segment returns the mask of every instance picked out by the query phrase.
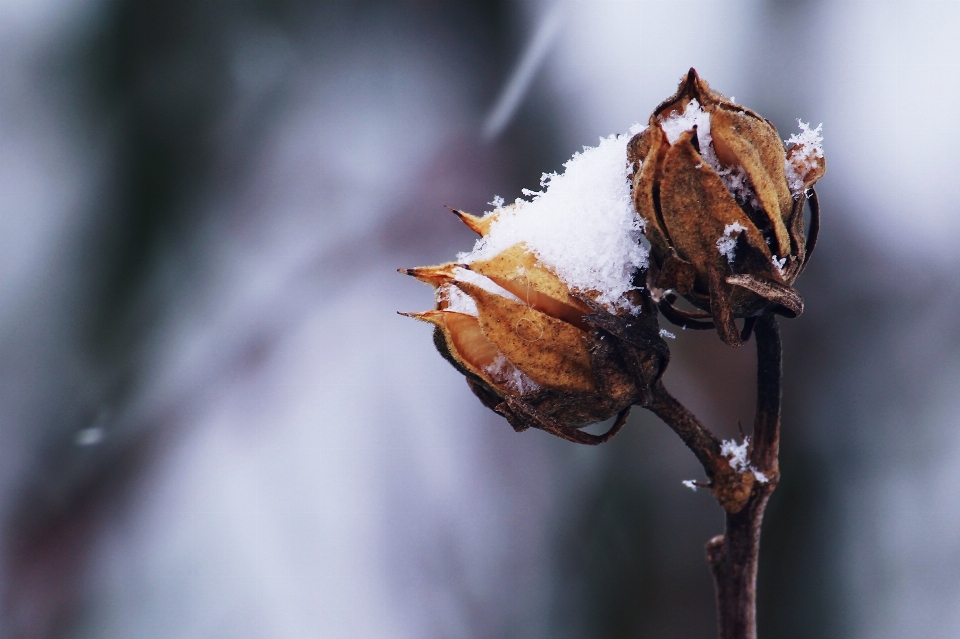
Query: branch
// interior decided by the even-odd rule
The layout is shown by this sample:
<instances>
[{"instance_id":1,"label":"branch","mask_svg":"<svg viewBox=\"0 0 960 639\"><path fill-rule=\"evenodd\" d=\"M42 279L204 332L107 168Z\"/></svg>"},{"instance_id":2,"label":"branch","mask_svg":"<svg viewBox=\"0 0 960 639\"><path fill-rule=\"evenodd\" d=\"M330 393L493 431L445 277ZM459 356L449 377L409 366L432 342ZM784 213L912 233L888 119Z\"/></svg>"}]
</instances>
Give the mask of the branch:
<instances>
[{"instance_id":1,"label":"branch","mask_svg":"<svg viewBox=\"0 0 960 639\"><path fill-rule=\"evenodd\" d=\"M650 404L644 407L653 412L665 422L670 428L676 432L701 463L708 477L712 479L716 475L719 462L723 459L720 453L721 442L715 435L700 423L696 416L685 407L665 389L661 381L658 381L652 389L652 400Z\"/></svg>"},{"instance_id":2,"label":"branch","mask_svg":"<svg viewBox=\"0 0 960 639\"><path fill-rule=\"evenodd\" d=\"M756 639L756 583L761 527L765 507L779 479L778 458L779 447L782 368L782 356L780 336L776 318L770 313L758 318L755 328L758 360L757 383L757 408L754 426L754 436L750 459L752 465L768 477L766 483L752 482L749 498L740 510L726 512L726 534L714 538L707 545L707 557L716 584L719 635L721 639Z\"/></svg>"}]
</instances>

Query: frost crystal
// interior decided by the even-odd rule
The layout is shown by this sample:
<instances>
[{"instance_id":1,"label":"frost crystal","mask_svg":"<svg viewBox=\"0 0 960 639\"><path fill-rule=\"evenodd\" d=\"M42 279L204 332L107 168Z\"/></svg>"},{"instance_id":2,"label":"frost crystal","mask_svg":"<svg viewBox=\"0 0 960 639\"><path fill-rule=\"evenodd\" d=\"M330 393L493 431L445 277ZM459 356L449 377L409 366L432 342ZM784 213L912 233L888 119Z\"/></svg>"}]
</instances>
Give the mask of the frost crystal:
<instances>
[{"instance_id":1,"label":"frost crystal","mask_svg":"<svg viewBox=\"0 0 960 639\"><path fill-rule=\"evenodd\" d=\"M665 329L660 329L659 334L661 337L665 338L676 339L676 335L670 332Z\"/></svg>"},{"instance_id":2,"label":"frost crystal","mask_svg":"<svg viewBox=\"0 0 960 639\"><path fill-rule=\"evenodd\" d=\"M446 284L440 287L437 292L439 300L446 303L446 310L474 316L478 316L478 311L476 303L471 297L453 285Z\"/></svg>"},{"instance_id":3,"label":"frost crystal","mask_svg":"<svg viewBox=\"0 0 960 639\"><path fill-rule=\"evenodd\" d=\"M802 132L790 136L785 142L788 147L796 147L795 151L785 159L785 172L789 187L795 198L804 190L804 175L816 166L816 160L824 157L823 150L822 123L815 129L810 128L809 123L805 123L798 119L798 125Z\"/></svg>"},{"instance_id":4,"label":"frost crystal","mask_svg":"<svg viewBox=\"0 0 960 639\"><path fill-rule=\"evenodd\" d=\"M750 469L747 459L747 454L750 438L745 436L743 443L738 444L733 440L724 440L721 445L721 455L728 458L731 468L737 472L744 472Z\"/></svg>"},{"instance_id":5,"label":"frost crystal","mask_svg":"<svg viewBox=\"0 0 960 639\"><path fill-rule=\"evenodd\" d=\"M595 291L599 293L598 302L613 311L624 307L623 294L634 288L633 277L637 270L647 266L648 250L640 243L642 224L633 207L627 175L626 148L631 134L601 138L598 147L587 147L564 164L564 173L544 174L541 180L542 192L522 191L528 199L517 198L514 206L504 206L502 199L495 198L492 203L497 217L486 236L478 240L473 250L458 256L459 261L467 263L490 258L523 241L540 262L573 290L583 292ZM632 133L643 129L634 125Z\"/></svg>"},{"instance_id":6,"label":"frost crystal","mask_svg":"<svg viewBox=\"0 0 960 639\"><path fill-rule=\"evenodd\" d=\"M491 377L499 381L505 386L521 394L527 393L540 389L539 385L518 369L510 362L506 358L503 354L498 352L494 361L483 369Z\"/></svg>"},{"instance_id":7,"label":"frost crystal","mask_svg":"<svg viewBox=\"0 0 960 639\"><path fill-rule=\"evenodd\" d=\"M752 203L755 208L760 208L756 197L742 166L738 166L726 168L721 165L716 155L712 141L710 115L703 111L697 100L691 100L682 114L674 113L666 119L661 121L661 127L671 146L678 140L681 134L696 127L701 157L719 176L728 190L740 204Z\"/></svg>"},{"instance_id":8,"label":"frost crystal","mask_svg":"<svg viewBox=\"0 0 960 639\"><path fill-rule=\"evenodd\" d=\"M735 258L735 252L737 241L740 234L747 229L737 222L725 226L723 235L717 240L716 245L720 253L725 256L729 263L732 264Z\"/></svg>"},{"instance_id":9,"label":"frost crystal","mask_svg":"<svg viewBox=\"0 0 960 639\"><path fill-rule=\"evenodd\" d=\"M683 480L682 483L685 486L690 489L694 492L696 492L698 487L697 486L695 482L695 480Z\"/></svg>"},{"instance_id":10,"label":"frost crystal","mask_svg":"<svg viewBox=\"0 0 960 639\"><path fill-rule=\"evenodd\" d=\"M745 437L743 442L738 444L733 440L724 440L721 445L721 455L728 459L730 467L735 471L739 473L752 472L757 482L764 484L769 482L769 478L763 473L757 470L747 459L750 437Z\"/></svg>"},{"instance_id":11,"label":"frost crystal","mask_svg":"<svg viewBox=\"0 0 960 639\"><path fill-rule=\"evenodd\" d=\"M448 283L437 288L437 300L446 303L446 310L474 316L479 315L475 300L455 286ZM454 278L458 281L471 283L487 291L515 301L521 301L517 297L488 278L464 268L455 268L453 272Z\"/></svg>"},{"instance_id":12,"label":"frost crystal","mask_svg":"<svg viewBox=\"0 0 960 639\"><path fill-rule=\"evenodd\" d=\"M783 276L784 272L783 270L785 266L787 259L786 257L778 259L776 255L772 255L772 263L777 269L781 276Z\"/></svg>"}]
</instances>

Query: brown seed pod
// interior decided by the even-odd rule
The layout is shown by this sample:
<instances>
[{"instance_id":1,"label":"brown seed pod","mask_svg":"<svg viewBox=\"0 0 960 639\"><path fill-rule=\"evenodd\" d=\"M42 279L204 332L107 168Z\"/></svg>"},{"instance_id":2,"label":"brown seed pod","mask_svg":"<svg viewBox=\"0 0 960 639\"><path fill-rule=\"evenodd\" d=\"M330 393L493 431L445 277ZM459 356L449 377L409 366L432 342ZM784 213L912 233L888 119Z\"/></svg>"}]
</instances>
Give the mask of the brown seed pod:
<instances>
[{"instance_id":1,"label":"brown seed pod","mask_svg":"<svg viewBox=\"0 0 960 639\"><path fill-rule=\"evenodd\" d=\"M813 220L809 239L804 233L803 211L810 189L826 170L822 154L809 140L795 142L788 152L771 122L715 92L692 69L681 82L676 94L660 105L650 117L649 126L628 143L628 162L632 170L634 207L645 223L644 233L650 242L653 267L649 284L659 290L660 309L670 320L688 327L715 327L725 342L736 347L742 342L735 318L754 318L769 311L793 318L803 311L802 299L791 286L804 267L815 242L819 212L814 195L811 200ZM677 293L703 312L685 312L672 305Z\"/></svg>"},{"instance_id":2,"label":"brown seed pod","mask_svg":"<svg viewBox=\"0 0 960 639\"><path fill-rule=\"evenodd\" d=\"M578 429L619 415L616 430L624 423L629 406L644 402L668 363L669 353L659 334L656 310L649 298L638 300L643 307L639 315L609 313L586 296L575 294L521 243L509 248L491 258L462 266L454 263L402 270L439 290L437 309L408 316L434 324L437 349L467 378L472 390L487 406L504 415L518 431L533 426L573 441L590 444L599 443L614 433L596 437ZM477 218L456 211L466 224L484 234L489 227ZM457 291L469 297L475 309L463 308L462 300L452 307L450 299Z\"/></svg>"}]
</instances>

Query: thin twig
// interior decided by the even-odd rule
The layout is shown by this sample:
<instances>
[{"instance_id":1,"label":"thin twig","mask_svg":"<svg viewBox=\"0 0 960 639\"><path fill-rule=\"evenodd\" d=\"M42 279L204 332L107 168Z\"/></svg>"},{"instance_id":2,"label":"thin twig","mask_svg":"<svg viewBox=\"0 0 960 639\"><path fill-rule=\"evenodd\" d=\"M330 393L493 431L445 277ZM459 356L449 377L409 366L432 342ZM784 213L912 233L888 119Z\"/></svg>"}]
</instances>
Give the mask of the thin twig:
<instances>
[{"instance_id":1,"label":"thin twig","mask_svg":"<svg viewBox=\"0 0 960 639\"><path fill-rule=\"evenodd\" d=\"M720 452L721 442L716 436L699 422L695 415L684 406L666 390L660 380L653 388L652 401L646 408L652 411L676 432L701 463L708 477L713 478L717 469L718 461L721 457Z\"/></svg>"}]
</instances>

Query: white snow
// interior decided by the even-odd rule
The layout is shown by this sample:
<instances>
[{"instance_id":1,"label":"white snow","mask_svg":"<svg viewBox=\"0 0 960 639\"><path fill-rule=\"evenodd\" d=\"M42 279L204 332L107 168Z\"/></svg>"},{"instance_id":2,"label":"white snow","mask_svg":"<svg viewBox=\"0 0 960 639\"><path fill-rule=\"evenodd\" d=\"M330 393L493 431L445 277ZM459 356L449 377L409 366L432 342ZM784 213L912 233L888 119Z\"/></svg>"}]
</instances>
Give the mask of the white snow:
<instances>
[{"instance_id":1,"label":"white snow","mask_svg":"<svg viewBox=\"0 0 960 639\"><path fill-rule=\"evenodd\" d=\"M473 316L478 316L478 309L475 301L471 297L455 286L449 284L445 284L437 289L438 299L447 302L446 310Z\"/></svg>"},{"instance_id":2,"label":"white snow","mask_svg":"<svg viewBox=\"0 0 960 639\"><path fill-rule=\"evenodd\" d=\"M721 445L721 455L727 458L732 469L738 472L744 472L750 469L747 459L747 455L750 437L745 437L742 443L738 443L734 440L724 440Z\"/></svg>"},{"instance_id":3,"label":"white snow","mask_svg":"<svg viewBox=\"0 0 960 639\"><path fill-rule=\"evenodd\" d=\"M728 459L730 467L735 471L739 473L752 472L757 482L764 484L769 482L769 478L763 473L759 471L747 460L750 438L745 437L743 442L738 444L735 440L724 440L721 445L721 455Z\"/></svg>"},{"instance_id":4,"label":"white snow","mask_svg":"<svg viewBox=\"0 0 960 639\"><path fill-rule=\"evenodd\" d=\"M517 198L514 207L504 207L502 198L494 198L494 213L498 216L486 236L478 240L472 252L458 254L458 262L467 263L490 258L523 241L542 265L554 273L573 290L586 293L592 291L599 292L598 302L612 311L622 309L635 310L623 298L624 293L634 288L632 280L637 270L647 265L648 250L640 243L642 224L633 207L627 175L626 146L631 136L643 129L635 124L628 133L601 138L597 147L587 147L564 164L563 174L544 174L541 179L542 192L524 190L523 195L530 199Z\"/></svg>"},{"instance_id":5,"label":"white snow","mask_svg":"<svg viewBox=\"0 0 960 639\"><path fill-rule=\"evenodd\" d=\"M478 316L478 311L475 300L455 286L446 283L437 288L437 299L446 301L448 305L446 310L458 312L469 315ZM453 271L454 278L458 281L471 283L487 291L514 301L520 302L520 299L485 276L467 269L457 267Z\"/></svg>"},{"instance_id":6,"label":"white snow","mask_svg":"<svg viewBox=\"0 0 960 639\"><path fill-rule=\"evenodd\" d=\"M665 338L676 339L676 335L670 332L665 329L660 329L659 333L660 337Z\"/></svg>"},{"instance_id":7,"label":"white snow","mask_svg":"<svg viewBox=\"0 0 960 639\"><path fill-rule=\"evenodd\" d=\"M683 480L682 483L685 486L690 489L694 492L696 492L698 487L697 486L695 480Z\"/></svg>"},{"instance_id":8,"label":"white snow","mask_svg":"<svg viewBox=\"0 0 960 639\"><path fill-rule=\"evenodd\" d=\"M791 135L785 142L788 147L796 147L797 149L791 156L785 159L785 170L789 187L795 198L804 190L804 181L803 177L808 171L816 166L817 160L824 157L823 152L822 123L815 129L810 128L809 123L805 123L798 119L800 133Z\"/></svg>"},{"instance_id":9,"label":"white snow","mask_svg":"<svg viewBox=\"0 0 960 639\"><path fill-rule=\"evenodd\" d=\"M772 255L772 263L777 269L781 276L783 276L784 272L783 270L785 266L787 259L786 257L777 259L779 258L775 255Z\"/></svg>"},{"instance_id":10,"label":"white snow","mask_svg":"<svg viewBox=\"0 0 960 639\"><path fill-rule=\"evenodd\" d=\"M683 132L689 131L697 125L697 135L703 157L710 163L706 153L712 152L712 141L709 114L702 110L697 100L691 100L688 104L683 113L672 113L667 119L662 119L660 125L670 145L675 144ZM706 152L706 147L710 147L710 152Z\"/></svg>"},{"instance_id":11,"label":"white snow","mask_svg":"<svg viewBox=\"0 0 960 639\"><path fill-rule=\"evenodd\" d=\"M514 366L502 353L499 352L493 363L487 366L483 369L489 376L499 382L504 386L513 390L521 394L532 392L540 388L538 384Z\"/></svg>"},{"instance_id":12,"label":"white snow","mask_svg":"<svg viewBox=\"0 0 960 639\"><path fill-rule=\"evenodd\" d=\"M719 252L726 257L728 263L732 264L735 258L736 244L740 234L747 229L737 222L725 226L723 234L717 241L716 245Z\"/></svg>"}]
</instances>

